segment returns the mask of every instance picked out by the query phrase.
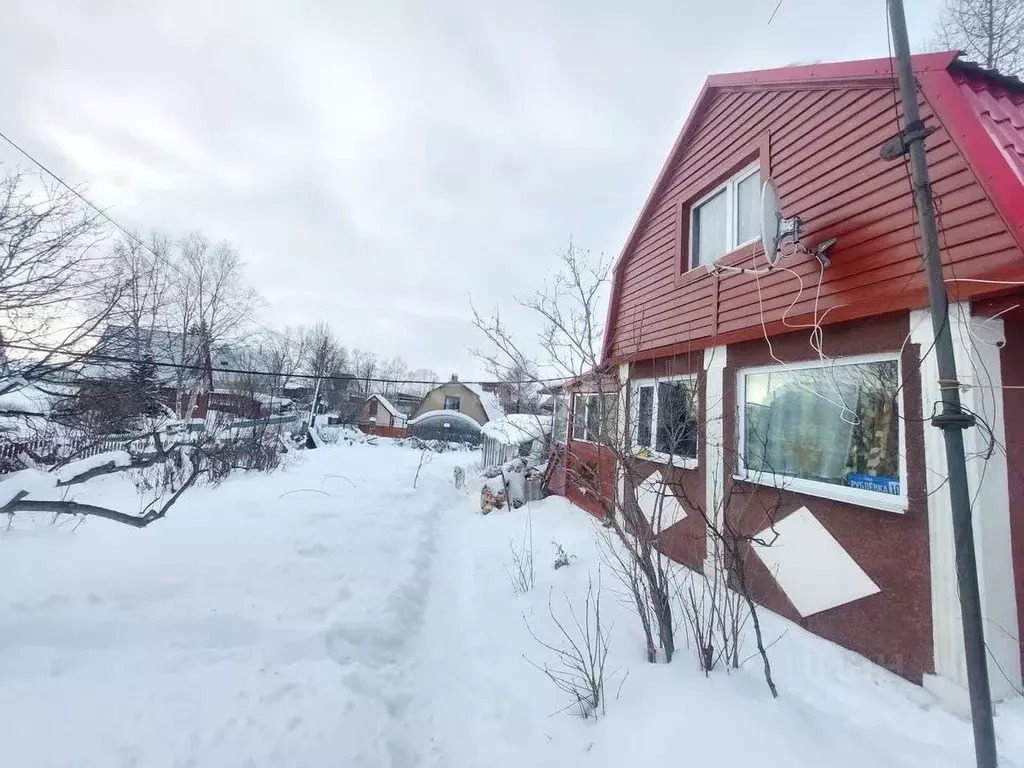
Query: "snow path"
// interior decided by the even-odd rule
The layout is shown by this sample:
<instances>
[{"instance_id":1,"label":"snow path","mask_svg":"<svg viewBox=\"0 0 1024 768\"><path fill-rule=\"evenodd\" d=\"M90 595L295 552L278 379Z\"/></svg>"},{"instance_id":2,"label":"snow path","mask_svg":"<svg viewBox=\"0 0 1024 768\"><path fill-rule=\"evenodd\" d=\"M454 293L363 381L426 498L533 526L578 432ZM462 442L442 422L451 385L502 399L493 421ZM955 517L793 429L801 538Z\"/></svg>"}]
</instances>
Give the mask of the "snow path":
<instances>
[{"instance_id":1,"label":"snow path","mask_svg":"<svg viewBox=\"0 0 1024 768\"><path fill-rule=\"evenodd\" d=\"M3 764L15 766L403 766L416 764L416 743L401 725L411 698L409 656L422 622L440 510L452 502L451 466L473 460L466 454L444 454L425 467L416 491L411 488L419 452L384 445L309 451L303 463L274 475L233 479L216 489L201 489L187 497L168 519L142 532L92 520L73 531L40 523L15 526L0 538L0 707ZM131 504L130 490L118 481L90 491L91 497Z\"/></svg>"}]
</instances>

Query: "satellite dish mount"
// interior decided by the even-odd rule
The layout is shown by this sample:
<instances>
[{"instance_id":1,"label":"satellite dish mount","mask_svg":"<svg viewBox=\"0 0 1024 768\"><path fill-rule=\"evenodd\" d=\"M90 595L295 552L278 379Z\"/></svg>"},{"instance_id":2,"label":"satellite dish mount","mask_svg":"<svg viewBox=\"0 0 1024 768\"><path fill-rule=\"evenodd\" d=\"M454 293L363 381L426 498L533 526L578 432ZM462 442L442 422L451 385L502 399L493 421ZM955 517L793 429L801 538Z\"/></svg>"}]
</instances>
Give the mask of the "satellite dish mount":
<instances>
[{"instance_id":1,"label":"satellite dish mount","mask_svg":"<svg viewBox=\"0 0 1024 768\"><path fill-rule=\"evenodd\" d=\"M802 221L799 217L785 218L782 213L777 189L773 180L769 178L763 183L761 197L761 240L766 259L770 267L774 267L780 259L780 248L784 238L789 238L796 247L800 247L800 232L802 225ZM827 265L827 256L823 253L819 256L824 257L823 264Z\"/></svg>"}]
</instances>

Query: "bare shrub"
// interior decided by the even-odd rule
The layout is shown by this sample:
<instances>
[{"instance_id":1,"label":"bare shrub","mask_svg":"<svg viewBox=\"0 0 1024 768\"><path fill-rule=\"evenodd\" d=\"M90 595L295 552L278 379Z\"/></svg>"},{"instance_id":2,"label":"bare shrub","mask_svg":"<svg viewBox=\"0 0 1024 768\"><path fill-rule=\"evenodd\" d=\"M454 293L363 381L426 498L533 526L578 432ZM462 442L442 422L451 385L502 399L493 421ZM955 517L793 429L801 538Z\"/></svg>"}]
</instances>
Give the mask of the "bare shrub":
<instances>
[{"instance_id":1,"label":"bare shrub","mask_svg":"<svg viewBox=\"0 0 1024 768\"><path fill-rule=\"evenodd\" d=\"M506 572L515 594L519 595L527 593L535 587L536 578L533 549L532 520L528 513L522 542L517 548L514 539L510 539L509 546L511 553L511 560L505 564Z\"/></svg>"},{"instance_id":2,"label":"bare shrub","mask_svg":"<svg viewBox=\"0 0 1024 768\"><path fill-rule=\"evenodd\" d=\"M569 555L558 541L552 541L555 553L555 558L553 564L554 569L558 570L562 568L567 567L571 564L571 559L575 559L576 555Z\"/></svg>"},{"instance_id":3,"label":"bare shrub","mask_svg":"<svg viewBox=\"0 0 1024 768\"><path fill-rule=\"evenodd\" d=\"M707 675L720 665L725 665L727 669L737 669L740 664L739 652L744 628L750 615L742 596L729 588L726 576L719 568L712 574L687 570L676 583L677 593L687 633L687 639L691 642L701 669Z\"/></svg>"},{"instance_id":4,"label":"bare shrub","mask_svg":"<svg viewBox=\"0 0 1024 768\"><path fill-rule=\"evenodd\" d=\"M554 686L569 698L570 702L562 711L573 711L584 719L596 718L605 713L605 667L610 640L610 631L602 626L600 575L596 592L591 578L588 585L583 607L581 620L566 594L565 600L572 623L561 621L554 612L550 591L548 602L549 614L559 633L558 639L551 642L540 640L527 621L527 627L534 640L552 655L552 661L541 666L527 659L530 664L545 674Z\"/></svg>"}]
</instances>

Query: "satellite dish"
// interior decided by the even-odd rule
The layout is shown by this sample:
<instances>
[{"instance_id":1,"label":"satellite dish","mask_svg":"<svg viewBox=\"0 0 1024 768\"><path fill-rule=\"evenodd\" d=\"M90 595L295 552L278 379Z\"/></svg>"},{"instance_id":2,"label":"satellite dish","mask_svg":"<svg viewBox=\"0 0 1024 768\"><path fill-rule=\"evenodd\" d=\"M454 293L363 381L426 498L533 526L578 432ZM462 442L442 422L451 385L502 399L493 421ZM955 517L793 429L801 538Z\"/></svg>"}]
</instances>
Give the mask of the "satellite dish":
<instances>
[{"instance_id":1,"label":"satellite dish","mask_svg":"<svg viewBox=\"0 0 1024 768\"><path fill-rule=\"evenodd\" d=\"M761 201L761 240L765 256L770 266L774 266L778 261L779 253L779 243L781 219L782 219L780 205L776 187L772 179L768 179L762 184Z\"/></svg>"},{"instance_id":2,"label":"satellite dish","mask_svg":"<svg viewBox=\"0 0 1024 768\"><path fill-rule=\"evenodd\" d=\"M794 244L799 244L799 232L801 221L798 216L791 219L785 219L782 213L777 189L773 180L769 178L763 183L761 198L761 239L766 259L772 268L778 263L780 256L780 247L782 239L786 237L792 237Z\"/></svg>"}]
</instances>

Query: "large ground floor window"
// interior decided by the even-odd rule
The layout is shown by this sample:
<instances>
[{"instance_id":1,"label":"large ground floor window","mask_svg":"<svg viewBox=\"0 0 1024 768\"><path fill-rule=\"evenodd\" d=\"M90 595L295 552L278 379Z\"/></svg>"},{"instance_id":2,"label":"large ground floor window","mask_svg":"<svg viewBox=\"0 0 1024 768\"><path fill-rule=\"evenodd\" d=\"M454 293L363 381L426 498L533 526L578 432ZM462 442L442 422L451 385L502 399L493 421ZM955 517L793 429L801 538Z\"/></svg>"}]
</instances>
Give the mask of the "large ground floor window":
<instances>
[{"instance_id":1,"label":"large ground floor window","mask_svg":"<svg viewBox=\"0 0 1024 768\"><path fill-rule=\"evenodd\" d=\"M764 483L825 495L833 495L840 486L843 500L896 509L907 498L904 441L900 415L900 375L897 357L872 356L740 370L738 377L740 475Z\"/></svg>"}]
</instances>

